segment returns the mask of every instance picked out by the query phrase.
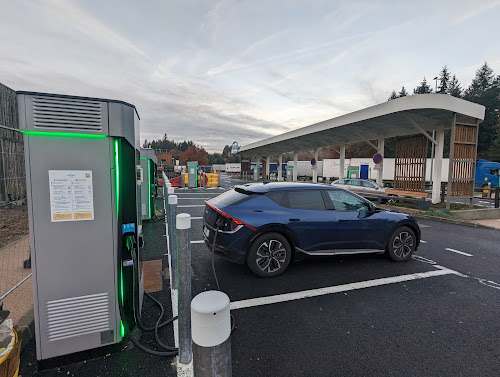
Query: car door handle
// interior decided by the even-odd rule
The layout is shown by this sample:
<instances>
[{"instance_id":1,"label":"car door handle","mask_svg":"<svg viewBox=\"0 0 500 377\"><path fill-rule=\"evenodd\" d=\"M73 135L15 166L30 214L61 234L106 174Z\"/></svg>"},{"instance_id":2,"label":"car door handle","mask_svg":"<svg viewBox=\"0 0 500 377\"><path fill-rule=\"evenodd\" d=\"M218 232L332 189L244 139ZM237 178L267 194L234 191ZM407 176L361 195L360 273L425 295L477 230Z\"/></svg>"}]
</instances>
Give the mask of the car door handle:
<instances>
[{"instance_id":1,"label":"car door handle","mask_svg":"<svg viewBox=\"0 0 500 377\"><path fill-rule=\"evenodd\" d=\"M289 221L296 222L300 221L300 219L296 218L290 218Z\"/></svg>"},{"instance_id":2,"label":"car door handle","mask_svg":"<svg viewBox=\"0 0 500 377\"><path fill-rule=\"evenodd\" d=\"M348 220L339 220L339 222L344 223L346 223L350 221Z\"/></svg>"}]
</instances>

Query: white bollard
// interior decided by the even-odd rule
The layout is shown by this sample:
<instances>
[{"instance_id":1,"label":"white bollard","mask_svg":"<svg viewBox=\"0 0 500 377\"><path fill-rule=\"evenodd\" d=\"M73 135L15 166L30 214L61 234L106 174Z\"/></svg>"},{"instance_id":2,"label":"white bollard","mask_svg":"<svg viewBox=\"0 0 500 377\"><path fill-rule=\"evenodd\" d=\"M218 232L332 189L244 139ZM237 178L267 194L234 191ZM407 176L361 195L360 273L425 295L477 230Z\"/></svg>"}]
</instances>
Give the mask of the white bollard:
<instances>
[{"instance_id":1,"label":"white bollard","mask_svg":"<svg viewBox=\"0 0 500 377\"><path fill-rule=\"evenodd\" d=\"M193 368L195 377L232 376L230 333L231 335L230 304L229 298L225 293L218 291L205 291L194 297L191 302L191 325L193 344Z\"/></svg>"},{"instance_id":2,"label":"white bollard","mask_svg":"<svg viewBox=\"0 0 500 377\"><path fill-rule=\"evenodd\" d=\"M172 187L168 187L167 191L168 195L174 195L174 188Z\"/></svg>"}]
</instances>

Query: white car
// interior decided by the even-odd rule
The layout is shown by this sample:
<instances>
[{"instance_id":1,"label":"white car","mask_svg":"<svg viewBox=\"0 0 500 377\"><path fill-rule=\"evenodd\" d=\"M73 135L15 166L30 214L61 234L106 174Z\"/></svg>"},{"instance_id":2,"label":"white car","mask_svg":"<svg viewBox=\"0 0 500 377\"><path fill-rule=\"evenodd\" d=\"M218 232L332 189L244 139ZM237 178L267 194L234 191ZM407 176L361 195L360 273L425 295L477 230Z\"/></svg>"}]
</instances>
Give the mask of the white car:
<instances>
[{"instance_id":1,"label":"white car","mask_svg":"<svg viewBox=\"0 0 500 377\"><path fill-rule=\"evenodd\" d=\"M372 181L364 179L341 179L334 181L331 185L338 187L343 188L358 194L364 197L376 200L380 196L385 196L385 189L376 183Z\"/></svg>"}]
</instances>

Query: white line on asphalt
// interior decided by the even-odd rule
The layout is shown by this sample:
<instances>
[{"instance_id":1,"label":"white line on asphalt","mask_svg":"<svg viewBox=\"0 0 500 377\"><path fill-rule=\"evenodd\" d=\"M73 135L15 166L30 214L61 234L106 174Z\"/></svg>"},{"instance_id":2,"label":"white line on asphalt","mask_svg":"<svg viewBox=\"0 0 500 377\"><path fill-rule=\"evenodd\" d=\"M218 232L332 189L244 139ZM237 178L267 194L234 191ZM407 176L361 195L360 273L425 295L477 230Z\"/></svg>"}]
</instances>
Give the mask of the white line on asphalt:
<instances>
[{"instance_id":1,"label":"white line on asphalt","mask_svg":"<svg viewBox=\"0 0 500 377\"><path fill-rule=\"evenodd\" d=\"M457 271L451 270L445 267L435 264L434 267L435 267L442 270L447 270L451 272L451 273L461 277L465 277L466 278L470 276L461 273Z\"/></svg>"},{"instance_id":2,"label":"white line on asphalt","mask_svg":"<svg viewBox=\"0 0 500 377\"><path fill-rule=\"evenodd\" d=\"M230 305L230 309L233 310L251 307L271 304L302 299L307 298L343 292L385 285L407 281L439 276L454 274L455 271L448 269L438 269L440 270L420 273L409 274L391 277L346 284L322 288L284 294L250 299L233 302Z\"/></svg>"},{"instance_id":3,"label":"white line on asphalt","mask_svg":"<svg viewBox=\"0 0 500 377\"><path fill-rule=\"evenodd\" d=\"M205 207L204 203L203 205L183 205L177 206L177 208L181 208L196 207Z\"/></svg>"},{"instance_id":4,"label":"white line on asphalt","mask_svg":"<svg viewBox=\"0 0 500 377\"><path fill-rule=\"evenodd\" d=\"M191 217L191 220L198 220L203 219L203 217Z\"/></svg>"},{"instance_id":5,"label":"white line on asphalt","mask_svg":"<svg viewBox=\"0 0 500 377\"><path fill-rule=\"evenodd\" d=\"M204 243L204 240L195 240L190 242L192 243L190 244L199 244Z\"/></svg>"},{"instance_id":6,"label":"white line on asphalt","mask_svg":"<svg viewBox=\"0 0 500 377\"><path fill-rule=\"evenodd\" d=\"M418 255L414 255L411 257L415 260L426 263L433 264L433 265L437 263L436 262L432 260L428 259Z\"/></svg>"},{"instance_id":7,"label":"white line on asphalt","mask_svg":"<svg viewBox=\"0 0 500 377\"><path fill-rule=\"evenodd\" d=\"M460 254L466 256L471 257L474 255L467 253L454 249L450 248L446 248L445 250Z\"/></svg>"},{"instance_id":8,"label":"white line on asphalt","mask_svg":"<svg viewBox=\"0 0 500 377\"><path fill-rule=\"evenodd\" d=\"M421 240L419 241L422 243L427 243L427 241Z\"/></svg>"}]
</instances>

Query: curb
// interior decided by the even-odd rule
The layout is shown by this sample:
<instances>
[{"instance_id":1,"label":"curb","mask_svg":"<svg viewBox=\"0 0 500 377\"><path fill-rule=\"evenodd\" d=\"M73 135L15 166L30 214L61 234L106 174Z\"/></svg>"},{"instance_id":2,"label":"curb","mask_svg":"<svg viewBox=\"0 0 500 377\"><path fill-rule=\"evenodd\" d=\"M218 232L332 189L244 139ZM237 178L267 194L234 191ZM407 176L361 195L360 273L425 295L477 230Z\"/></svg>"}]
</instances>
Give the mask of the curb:
<instances>
[{"instance_id":1,"label":"curb","mask_svg":"<svg viewBox=\"0 0 500 377\"><path fill-rule=\"evenodd\" d=\"M35 334L34 315L34 310L32 307L18 322L14 327L18 335L18 337L21 343L21 352L32 338Z\"/></svg>"},{"instance_id":2,"label":"curb","mask_svg":"<svg viewBox=\"0 0 500 377\"><path fill-rule=\"evenodd\" d=\"M430 220L442 222L458 225L462 225L470 227L485 229L500 230L500 229L464 220L453 219L449 219L435 216L430 216L419 213L418 210L408 210L407 208L387 205L384 205L384 208L395 210L399 212L405 213L413 216L416 218L418 218Z\"/></svg>"}]
</instances>

